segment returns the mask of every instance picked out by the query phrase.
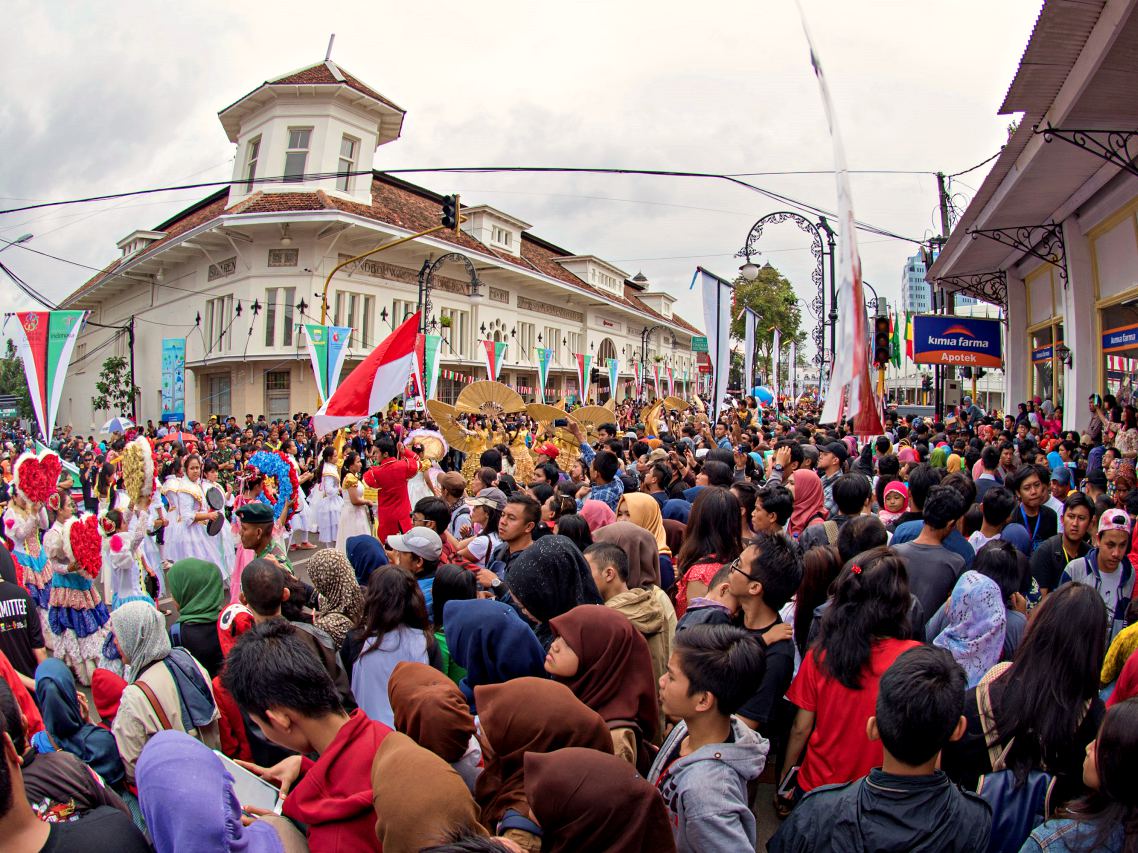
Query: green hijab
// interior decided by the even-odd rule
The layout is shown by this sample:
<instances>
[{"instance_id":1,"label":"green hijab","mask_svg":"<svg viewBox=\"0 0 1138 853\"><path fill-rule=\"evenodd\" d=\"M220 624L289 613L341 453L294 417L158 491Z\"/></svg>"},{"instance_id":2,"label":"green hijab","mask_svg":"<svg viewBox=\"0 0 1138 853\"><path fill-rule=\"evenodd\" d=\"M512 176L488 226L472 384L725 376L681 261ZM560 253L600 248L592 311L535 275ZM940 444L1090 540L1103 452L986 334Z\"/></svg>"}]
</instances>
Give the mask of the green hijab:
<instances>
[{"instance_id":1,"label":"green hijab","mask_svg":"<svg viewBox=\"0 0 1138 853\"><path fill-rule=\"evenodd\" d=\"M225 595L219 569L212 563L201 559L187 558L176 562L165 572L168 591L178 604L179 612L179 622L187 624L215 623L225 603Z\"/></svg>"}]
</instances>

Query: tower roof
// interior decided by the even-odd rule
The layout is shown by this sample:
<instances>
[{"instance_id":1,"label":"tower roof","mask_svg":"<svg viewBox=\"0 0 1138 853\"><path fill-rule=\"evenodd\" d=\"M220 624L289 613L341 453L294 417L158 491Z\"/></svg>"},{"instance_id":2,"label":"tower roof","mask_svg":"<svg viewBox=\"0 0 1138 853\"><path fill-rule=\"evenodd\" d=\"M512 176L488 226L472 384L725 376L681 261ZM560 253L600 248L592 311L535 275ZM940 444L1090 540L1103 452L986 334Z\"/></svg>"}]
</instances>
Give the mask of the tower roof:
<instances>
[{"instance_id":1,"label":"tower roof","mask_svg":"<svg viewBox=\"0 0 1138 853\"><path fill-rule=\"evenodd\" d=\"M377 120L380 144L398 138L405 113L403 109L330 60L325 60L316 64L292 71L282 76L265 82L219 112L219 117L231 142L236 141L241 123L245 118L281 94L313 94L336 87L345 92L351 92L358 105L367 109Z\"/></svg>"}]
</instances>

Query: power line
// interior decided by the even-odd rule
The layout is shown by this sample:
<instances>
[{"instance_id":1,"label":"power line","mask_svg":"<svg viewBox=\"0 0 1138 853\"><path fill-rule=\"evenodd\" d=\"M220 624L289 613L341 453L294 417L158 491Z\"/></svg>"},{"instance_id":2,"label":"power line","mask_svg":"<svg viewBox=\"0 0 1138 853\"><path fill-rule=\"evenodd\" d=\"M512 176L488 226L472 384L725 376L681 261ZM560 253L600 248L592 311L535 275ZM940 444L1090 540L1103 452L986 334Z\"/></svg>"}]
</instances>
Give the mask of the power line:
<instances>
[{"instance_id":1,"label":"power line","mask_svg":"<svg viewBox=\"0 0 1138 853\"><path fill-rule=\"evenodd\" d=\"M1005 146L1001 146L997 152L974 166L964 170L944 176L948 179L955 178L973 171L980 168L998 157L1003 151Z\"/></svg>"}]
</instances>

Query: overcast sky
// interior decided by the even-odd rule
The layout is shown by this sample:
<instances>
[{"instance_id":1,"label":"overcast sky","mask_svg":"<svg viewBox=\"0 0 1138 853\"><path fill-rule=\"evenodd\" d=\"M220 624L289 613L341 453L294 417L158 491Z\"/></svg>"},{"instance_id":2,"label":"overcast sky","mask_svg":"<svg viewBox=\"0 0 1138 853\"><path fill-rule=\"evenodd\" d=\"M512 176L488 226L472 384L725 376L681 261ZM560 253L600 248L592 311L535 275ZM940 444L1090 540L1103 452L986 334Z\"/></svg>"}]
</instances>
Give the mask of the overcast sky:
<instances>
[{"instance_id":1,"label":"overcast sky","mask_svg":"<svg viewBox=\"0 0 1138 853\"><path fill-rule=\"evenodd\" d=\"M0 39L4 84L0 107L0 207L230 177L233 153L215 113L266 80L321 60L334 31L333 60L408 111L401 138L376 153L376 168L493 165L591 166L717 172L829 170L833 161L820 101L794 4L785 0L698 3L582 0L558 3L515 0L475 3L304 2L56 3L8 1ZM998 151L1012 117L996 115L1037 16L1042 0L859 0L802 0L828 77L852 170L959 171ZM730 278L752 221L784 206L726 183L672 178L492 174L475 176L418 175L409 178L437 191L460 191L466 204L488 203L534 224L532 232L579 254L595 254L680 296L677 311L703 325L688 286L696 264ZM119 254L114 243L135 228L150 228L209 192L191 191L0 215L0 239L34 233L28 247L100 268ZM932 174L853 175L854 207L858 218L917 240L933 234L937 199ZM92 273L12 247L0 259L50 298L60 300ZM811 263L806 236L789 224L767 229L760 250L809 301ZM861 233L864 277L892 300L899 296L901 267L914 244ZM750 181L830 210L836 204L833 176L757 175ZM963 205L986 174L987 166L955 182ZM0 283L2 310L30 306L7 280Z\"/></svg>"}]
</instances>

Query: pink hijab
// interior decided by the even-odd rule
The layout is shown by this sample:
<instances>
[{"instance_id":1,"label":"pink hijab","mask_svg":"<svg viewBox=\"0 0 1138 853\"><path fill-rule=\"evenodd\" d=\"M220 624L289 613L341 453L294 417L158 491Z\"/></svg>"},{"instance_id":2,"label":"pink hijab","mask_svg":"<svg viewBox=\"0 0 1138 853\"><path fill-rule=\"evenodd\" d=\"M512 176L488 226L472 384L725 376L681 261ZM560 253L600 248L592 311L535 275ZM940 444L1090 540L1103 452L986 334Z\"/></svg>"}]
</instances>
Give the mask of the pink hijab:
<instances>
[{"instance_id":1,"label":"pink hijab","mask_svg":"<svg viewBox=\"0 0 1138 853\"><path fill-rule=\"evenodd\" d=\"M821 520L819 513L824 517L824 493L821 480L813 470L799 470L793 472L794 494L793 512L789 523L788 533L795 536L800 534L816 519Z\"/></svg>"},{"instance_id":2,"label":"pink hijab","mask_svg":"<svg viewBox=\"0 0 1138 853\"><path fill-rule=\"evenodd\" d=\"M605 503L598 500L591 499L585 501L578 513L587 523L591 533L616 522L615 512Z\"/></svg>"}]
</instances>

